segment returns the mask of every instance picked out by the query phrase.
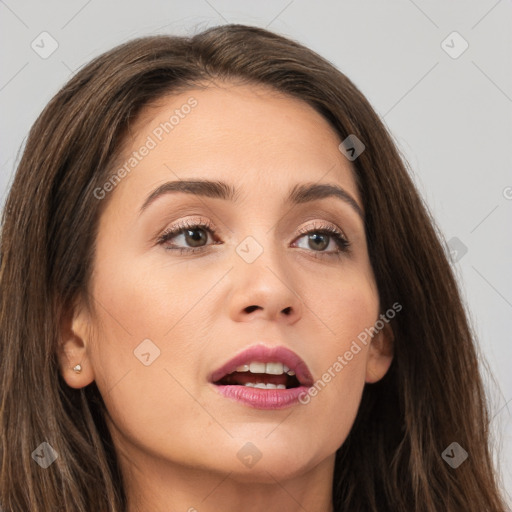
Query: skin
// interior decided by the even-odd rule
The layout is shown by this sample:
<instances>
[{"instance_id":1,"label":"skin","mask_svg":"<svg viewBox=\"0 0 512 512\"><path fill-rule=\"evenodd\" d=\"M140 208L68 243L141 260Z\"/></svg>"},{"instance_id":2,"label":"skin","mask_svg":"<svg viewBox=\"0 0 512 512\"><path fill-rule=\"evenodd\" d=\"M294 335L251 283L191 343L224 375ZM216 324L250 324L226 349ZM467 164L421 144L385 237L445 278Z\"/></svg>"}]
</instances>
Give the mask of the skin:
<instances>
[{"instance_id":1,"label":"skin","mask_svg":"<svg viewBox=\"0 0 512 512\"><path fill-rule=\"evenodd\" d=\"M366 327L373 326L380 316L379 300L366 244L363 218L348 204L333 197L293 206L283 204L290 187L305 182L337 184L348 192L363 211L351 164L338 149L341 140L321 115L305 103L260 86L224 83L163 98L143 111L128 137L125 157L142 146L154 129L192 96L198 103L109 194L107 206L101 216L90 291L96 305L93 312L78 304L63 322L59 357L62 374L68 385L77 389L96 381L110 414L107 420L126 480L130 512L247 510L324 512L332 510L332 484L335 453L347 437L356 416L364 385L382 379L391 364L393 335L389 323L306 405L299 404L280 410L258 410L218 395L207 376L242 350L257 343L290 348L306 362L316 382ZM198 179L224 180L239 189L238 203L182 193L160 196L139 216L141 205L153 190L167 181ZM181 220L212 222L216 233L200 232L208 238L201 252L188 255L170 251L155 241L158 235ZM299 228L333 226L341 229L351 243L351 251L337 256L335 240L327 238L324 248L311 244ZM247 263L235 250L248 235L254 238L264 250L253 263ZM151 339L161 354L147 367L133 353L144 339ZM263 456L252 468L242 464L236 453L250 441ZM180 232L166 246L193 247L191 239ZM71 369L79 362L83 369L78 375Z\"/></svg>"}]
</instances>

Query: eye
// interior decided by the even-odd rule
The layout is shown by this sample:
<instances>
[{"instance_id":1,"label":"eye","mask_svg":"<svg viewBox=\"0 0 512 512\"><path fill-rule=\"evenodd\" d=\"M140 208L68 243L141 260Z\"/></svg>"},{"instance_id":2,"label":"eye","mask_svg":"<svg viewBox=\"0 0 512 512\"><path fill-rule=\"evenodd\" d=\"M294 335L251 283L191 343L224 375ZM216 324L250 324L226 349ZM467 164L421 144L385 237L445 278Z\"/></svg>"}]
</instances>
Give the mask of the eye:
<instances>
[{"instance_id":1,"label":"eye","mask_svg":"<svg viewBox=\"0 0 512 512\"><path fill-rule=\"evenodd\" d=\"M157 243L164 246L166 250L177 251L180 253L191 253L203 250L204 247L207 247L208 235L214 236L215 232L213 225L207 222L203 223L199 222L188 222L186 221L174 226L167 230L158 238ZM192 247L180 247L173 244L168 244L169 241L180 236L182 236L185 242Z\"/></svg>"},{"instance_id":2,"label":"eye","mask_svg":"<svg viewBox=\"0 0 512 512\"><path fill-rule=\"evenodd\" d=\"M332 255L336 256L349 251L350 243L342 231L331 225L315 225L306 227L301 230L302 236L298 239L306 238L306 247L301 247L299 248L311 249L315 252L320 253L327 256ZM330 246L334 248L330 250L325 250Z\"/></svg>"}]
</instances>

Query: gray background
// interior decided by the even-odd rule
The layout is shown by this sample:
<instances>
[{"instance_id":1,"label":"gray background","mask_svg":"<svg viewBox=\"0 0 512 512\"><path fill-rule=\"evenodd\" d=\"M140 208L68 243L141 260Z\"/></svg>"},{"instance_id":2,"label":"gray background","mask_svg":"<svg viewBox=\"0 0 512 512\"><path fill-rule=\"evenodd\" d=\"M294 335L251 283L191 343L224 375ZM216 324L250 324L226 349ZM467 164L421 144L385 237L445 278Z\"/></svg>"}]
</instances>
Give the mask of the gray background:
<instances>
[{"instance_id":1,"label":"gray background","mask_svg":"<svg viewBox=\"0 0 512 512\"><path fill-rule=\"evenodd\" d=\"M160 33L191 34L213 25L235 22L258 25L292 37L326 57L356 83L388 125L410 166L413 176L452 250L453 262L480 345L497 383L487 380L496 444L496 457L500 462L505 488L512 492L512 347L512 290L511 253L512 181L510 148L512 127L512 49L511 22L512 6L510 0L454 1L341 1L267 0L258 2L221 0L119 2L91 0L53 1L0 1L0 36L1 40L0 103L2 109L0 171L0 200L2 205L28 130L44 106L78 68L109 48L137 36ZM53 44L59 46L48 56Z\"/></svg>"}]
</instances>

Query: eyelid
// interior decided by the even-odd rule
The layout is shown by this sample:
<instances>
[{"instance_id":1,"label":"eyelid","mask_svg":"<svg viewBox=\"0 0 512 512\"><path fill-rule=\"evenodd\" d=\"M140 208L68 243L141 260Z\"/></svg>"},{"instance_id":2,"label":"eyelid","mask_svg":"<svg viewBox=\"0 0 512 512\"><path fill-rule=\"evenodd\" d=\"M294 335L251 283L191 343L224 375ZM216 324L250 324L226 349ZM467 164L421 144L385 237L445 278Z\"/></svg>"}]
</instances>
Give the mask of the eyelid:
<instances>
[{"instance_id":1,"label":"eyelid","mask_svg":"<svg viewBox=\"0 0 512 512\"><path fill-rule=\"evenodd\" d=\"M201 225L215 233L218 231L214 223L207 219L199 217L199 218L186 219L178 221L170 226L166 228L159 234L155 238L155 242L158 242L174 232L178 233L183 230L192 228Z\"/></svg>"},{"instance_id":2,"label":"eyelid","mask_svg":"<svg viewBox=\"0 0 512 512\"><path fill-rule=\"evenodd\" d=\"M308 233L313 230L317 230L321 231L326 229L330 231L331 230L334 232L338 232L344 239L348 241L348 238L345 233L343 229L336 225L330 222L316 220L311 222L313 224L308 224L298 230L298 234L302 235Z\"/></svg>"}]
</instances>

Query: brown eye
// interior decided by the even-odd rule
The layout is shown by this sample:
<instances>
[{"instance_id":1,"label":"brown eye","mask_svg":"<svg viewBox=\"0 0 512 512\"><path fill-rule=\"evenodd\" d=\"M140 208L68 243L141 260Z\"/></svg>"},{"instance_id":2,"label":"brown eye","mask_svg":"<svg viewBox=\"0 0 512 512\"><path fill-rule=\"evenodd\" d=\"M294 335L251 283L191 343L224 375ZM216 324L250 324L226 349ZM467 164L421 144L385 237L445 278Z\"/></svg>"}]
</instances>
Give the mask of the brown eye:
<instances>
[{"instance_id":1,"label":"brown eye","mask_svg":"<svg viewBox=\"0 0 512 512\"><path fill-rule=\"evenodd\" d=\"M307 246L302 248L310 250L314 252L323 253L327 255L338 255L343 252L348 252L350 244L342 232L332 226L328 225L328 226L310 228L309 230L303 230L300 238L305 238L307 235ZM332 250L326 250L330 245L334 246Z\"/></svg>"},{"instance_id":2,"label":"brown eye","mask_svg":"<svg viewBox=\"0 0 512 512\"><path fill-rule=\"evenodd\" d=\"M163 246L168 250L177 250L181 252L185 252L197 250L201 250L203 247L207 247L208 238L208 234L213 235L215 232L212 226L208 224L194 223L196 224L184 223L172 227L164 232L158 239L158 244ZM172 239L173 243L169 243ZM182 237L180 241L178 238Z\"/></svg>"},{"instance_id":3,"label":"brown eye","mask_svg":"<svg viewBox=\"0 0 512 512\"><path fill-rule=\"evenodd\" d=\"M194 229L189 229L183 230L184 235L187 242L189 244L193 247L197 247L205 245L208 239L208 235L205 231L200 228L196 228Z\"/></svg>"},{"instance_id":4,"label":"brown eye","mask_svg":"<svg viewBox=\"0 0 512 512\"><path fill-rule=\"evenodd\" d=\"M330 236L326 234L322 233L316 233L308 235L308 239L309 245L313 249L322 251L329 246Z\"/></svg>"}]
</instances>

